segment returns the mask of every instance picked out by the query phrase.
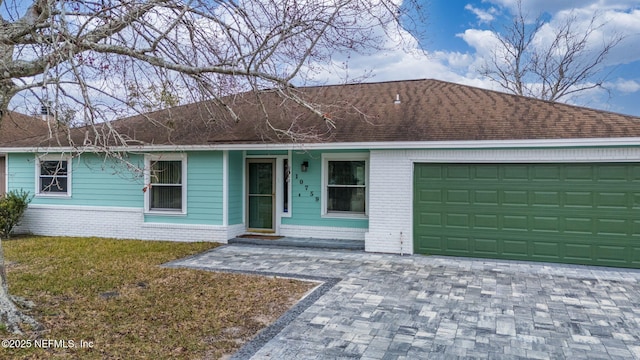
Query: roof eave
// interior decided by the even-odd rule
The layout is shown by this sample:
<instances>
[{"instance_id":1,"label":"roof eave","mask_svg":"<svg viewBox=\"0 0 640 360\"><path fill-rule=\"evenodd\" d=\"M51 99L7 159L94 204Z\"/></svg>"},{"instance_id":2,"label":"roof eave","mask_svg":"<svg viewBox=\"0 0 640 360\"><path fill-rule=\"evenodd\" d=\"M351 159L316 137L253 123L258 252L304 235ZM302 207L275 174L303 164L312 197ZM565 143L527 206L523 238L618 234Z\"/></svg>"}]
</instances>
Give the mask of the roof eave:
<instances>
[{"instance_id":1,"label":"roof eave","mask_svg":"<svg viewBox=\"0 0 640 360\"><path fill-rule=\"evenodd\" d=\"M313 143L272 144L264 143L185 145L161 145L114 147L108 149L112 151L161 152L222 150L331 150L336 149L349 150L354 149L385 150L434 149L511 149L534 148L569 148L592 147L629 147L640 146L640 137L625 137L621 138L587 138L553 139L496 140L466 140L444 141L417 141L395 142L347 142ZM57 153L88 152L104 152L99 148L89 148L55 147L48 148L38 147L0 147L0 153L34 153L53 152Z\"/></svg>"}]
</instances>

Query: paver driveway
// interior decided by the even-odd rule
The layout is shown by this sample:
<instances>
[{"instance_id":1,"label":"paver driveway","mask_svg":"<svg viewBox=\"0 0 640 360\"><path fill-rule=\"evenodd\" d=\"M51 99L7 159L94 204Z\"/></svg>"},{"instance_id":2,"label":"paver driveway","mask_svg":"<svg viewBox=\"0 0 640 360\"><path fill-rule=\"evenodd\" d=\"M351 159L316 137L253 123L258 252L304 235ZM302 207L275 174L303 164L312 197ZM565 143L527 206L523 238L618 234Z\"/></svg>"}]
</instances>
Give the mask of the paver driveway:
<instances>
[{"instance_id":1,"label":"paver driveway","mask_svg":"<svg viewBox=\"0 0 640 360\"><path fill-rule=\"evenodd\" d=\"M171 262L168 266L182 266L206 269L311 278L323 281L323 285L239 351L233 358L272 359L324 359L347 358L376 359L501 358L640 359L640 271L630 270L492 260L379 254L345 251L236 245L221 247L193 257Z\"/></svg>"}]
</instances>

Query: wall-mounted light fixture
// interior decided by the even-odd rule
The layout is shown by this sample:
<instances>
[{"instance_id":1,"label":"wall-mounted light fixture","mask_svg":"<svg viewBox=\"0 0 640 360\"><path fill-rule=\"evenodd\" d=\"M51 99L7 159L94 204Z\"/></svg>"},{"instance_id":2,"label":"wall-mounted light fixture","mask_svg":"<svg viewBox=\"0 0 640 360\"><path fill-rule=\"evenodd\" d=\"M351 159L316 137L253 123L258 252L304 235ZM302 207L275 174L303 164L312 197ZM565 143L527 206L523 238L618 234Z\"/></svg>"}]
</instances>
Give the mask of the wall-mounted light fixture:
<instances>
[{"instance_id":1,"label":"wall-mounted light fixture","mask_svg":"<svg viewBox=\"0 0 640 360\"><path fill-rule=\"evenodd\" d=\"M308 161L304 161L303 163L302 161L301 167L301 171L303 172L307 172L309 166L309 162Z\"/></svg>"}]
</instances>

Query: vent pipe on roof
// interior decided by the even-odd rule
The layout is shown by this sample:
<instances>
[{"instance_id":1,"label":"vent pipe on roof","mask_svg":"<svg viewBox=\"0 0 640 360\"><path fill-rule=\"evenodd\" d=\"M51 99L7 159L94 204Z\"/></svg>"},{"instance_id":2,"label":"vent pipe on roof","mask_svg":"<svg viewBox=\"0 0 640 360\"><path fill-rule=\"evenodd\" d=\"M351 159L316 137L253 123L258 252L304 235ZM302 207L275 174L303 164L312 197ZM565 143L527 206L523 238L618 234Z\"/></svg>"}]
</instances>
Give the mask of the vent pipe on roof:
<instances>
[{"instance_id":1,"label":"vent pipe on roof","mask_svg":"<svg viewBox=\"0 0 640 360\"><path fill-rule=\"evenodd\" d=\"M394 104L399 104L401 103L400 99L400 95L398 94L396 94L396 99L394 100Z\"/></svg>"},{"instance_id":2,"label":"vent pipe on roof","mask_svg":"<svg viewBox=\"0 0 640 360\"><path fill-rule=\"evenodd\" d=\"M42 120L45 121L49 122L53 120L53 113L51 108L51 104L52 103L48 102L41 106L41 112Z\"/></svg>"}]
</instances>

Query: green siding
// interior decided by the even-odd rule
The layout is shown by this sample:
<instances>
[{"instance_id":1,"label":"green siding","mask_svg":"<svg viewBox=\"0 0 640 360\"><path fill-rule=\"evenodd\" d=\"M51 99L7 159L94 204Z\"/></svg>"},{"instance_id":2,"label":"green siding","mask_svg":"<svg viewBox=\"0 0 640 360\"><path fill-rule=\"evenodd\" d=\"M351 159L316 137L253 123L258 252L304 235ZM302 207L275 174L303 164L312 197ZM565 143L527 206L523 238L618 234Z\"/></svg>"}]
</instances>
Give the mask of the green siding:
<instances>
[{"instance_id":1,"label":"green siding","mask_svg":"<svg viewBox=\"0 0 640 360\"><path fill-rule=\"evenodd\" d=\"M230 225L237 224L241 224L243 221L242 207L243 201L243 191L242 187L243 181L243 170L244 166L243 161L243 156L241 151L229 151L228 160L228 221Z\"/></svg>"},{"instance_id":2,"label":"green siding","mask_svg":"<svg viewBox=\"0 0 640 360\"><path fill-rule=\"evenodd\" d=\"M640 221L637 216L640 209L640 164L416 164L414 179L414 246L417 253L514 259L627 267L640 267Z\"/></svg>"},{"instance_id":3,"label":"green siding","mask_svg":"<svg viewBox=\"0 0 640 360\"><path fill-rule=\"evenodd\" d=\"M71 197L34 197L32 204L64 205L75 206L99 206L144 208L143 178L140 173L127 168L124 164L114 159L107 159L95 154L83 154L72 160L71 189ZM223 158L221 150L208 152L188 152L187 157L187 215L145 215L145 221L150 222L222 225L222 174ZM35 195L36 181L35 154L8 154L9 190L22 188ZM142 168L144 164L144 157L140 155L129 155L128 161Z\"/></svg>"},{"instance_id":4,"label":"green siding","mask_svg":"<svg viewBox=\"0 0 640 360\"><path fill-rule=\"evenodd\" d=\"M9 191L23 189L33 195L35 192L35 154L7 154L7 166L8 188ZM31 203L37 203L35 198Z\"/></svg>"},{"instance_id":5,"label":"green siding","mask_svg":"<svg viewBox=\"0 0 640 360\"><path fill-rule=\"evenodd\" d=\"M35 197L32 204L68 205L73 206L104 206L142 208L144 204L144 181L141 174L130 170L123 164L113 159L107 159L95 154L84 154L72 160L71 189L72 197ZM187 215L144 214L145 222L223 225L223 151L218 151L187 152ZM282 217L282 223L290 225L368 228L368 219L322 218L321 213L321 185L322 153L328 152L312 151L310 152L294 152L290 162L292 169L291 217ZM228 224L239 224L243 222L242 204L244 200L243 181L244 168L243 153L239 151L229 151L228 164ZM9 189L23 188L33 194L35 190L35 154L11 154L7 155L8 167ZM252 155L286 155L287 151L251 151ZM144 163L144 155L131 155L128 160L142 168ZM309 172L301 173L300 164L305 160L310 162ZM331 153L363 152L352 150L348 151L334 151Z\"/></svg>"},{"instance_id":6,"label":"green siding","mask_svg":"<svg viewBox=\"0 0 640 360\"><path fill-rule=\"evenodd\" d=\"M368 219L347 219L322 217L321 213L322 171L322 153L329 153L326 151L316 151L300 152L294 151L291 160L291 179L292 183L291 204L291 210L292 216L282 218L282 223L288 225L315 226L347 227L356 228L368 228ZM301 165L303 161L309 161L309 168L307 172L301 172ZM334 151L330 153L356 152L366 152L365 151Z\"/></svg>"},{"instance_id":7,"label":"green siding","mask_svg":"<svg viewBox=\"0 0 640 360\"><path fill-rule=\"evenodd\" d=\"M68 198L42 197L37 196L32 199L32 204L45 204L87 206L141 207L143 203L143 179L130 171L125 165L113 159L106 159L94 154L84 154L72 160L71 187L72 196ZM9 154L9 190L21 188L28 191L32 194L36 194L36 159L35 154ZM132 155L126 160L139 166L143 164L142 156Z\"/></svg>"},{"instance_id":8,"label":"green siding","mask_svg":"<svg viewBox=\"0 0 640 360\"><path fill-rule=\"evenodd\" d=\"M163 215L149 214L145 215L145 222L179 223L184 224L199 224L222 225L223 217L222 211L223 199L223 153L220 151L207 151L203 152L187 152L187 215Z\"/></svg>"}]
</instances>

